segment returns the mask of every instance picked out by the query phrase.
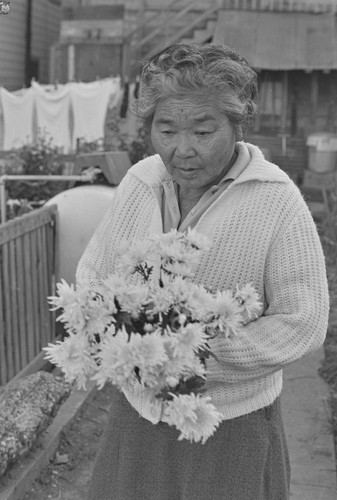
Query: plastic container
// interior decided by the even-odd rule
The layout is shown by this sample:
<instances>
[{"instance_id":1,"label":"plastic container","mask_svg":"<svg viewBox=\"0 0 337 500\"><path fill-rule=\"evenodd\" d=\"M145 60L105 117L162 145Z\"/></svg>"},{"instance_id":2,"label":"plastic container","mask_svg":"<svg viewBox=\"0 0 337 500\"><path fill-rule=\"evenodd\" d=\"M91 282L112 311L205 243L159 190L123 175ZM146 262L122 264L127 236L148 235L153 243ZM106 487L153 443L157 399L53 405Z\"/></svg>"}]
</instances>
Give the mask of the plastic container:
<instances>
[{"instance_id":1,"label":"plastic container","mask_svg":"<svg viewBox=\"0 0 337 500\"><path fill-rule=\"evenodd\" d=\"M308 136L307 141L307 145L309 149L308 153L308 166L309 170L319 173L325 173L332 172L336 169L337 157L337 136L331 133L324 132L320 133L316 133Z\"/></svg>"}]
</instances>

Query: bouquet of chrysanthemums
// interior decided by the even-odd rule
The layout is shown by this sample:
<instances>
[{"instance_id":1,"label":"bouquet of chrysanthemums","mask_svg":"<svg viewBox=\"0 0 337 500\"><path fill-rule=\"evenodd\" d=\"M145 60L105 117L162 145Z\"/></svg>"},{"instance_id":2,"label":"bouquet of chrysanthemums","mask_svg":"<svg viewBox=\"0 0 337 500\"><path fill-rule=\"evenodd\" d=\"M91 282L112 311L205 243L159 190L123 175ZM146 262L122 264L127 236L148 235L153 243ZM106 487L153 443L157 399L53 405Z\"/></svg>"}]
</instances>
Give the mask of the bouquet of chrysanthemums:
<instances>
[{"instance_id":1,"label":"bouquet of chrysanthemums","mask_svg":"<svg viewBox=\"0 0 337 500\"><path fill-rule=\"evenodd\" d=\"M64 280L57 285L57 295L48 299L54 310L60 309L62 313L57 319L64 323L68 335L64 339L46 347L46 358L62 369L67 380L83 388L88 379L94 380L101 389L107 381L122 391L128 390L138 384L148 391L154 401L161 400L163 420L181 431L179 438L204 443L215 431L222 419L221 415L204 392L206 377L206 359L215 354L210 350L209 340L218 336L230 338L240 333L241 326L255 316L261 306L255 289L249 284L237 289L212 292L191 280L201 257L210 248L209 239L193 230L183 233L173 231L159 236L151 236L132 245L124 243L116 250L117 256L115 273L108 276L98 290L82 285L68 285ZM157 261L157 267L150 264Z\"/></svg>"}]
</instances>

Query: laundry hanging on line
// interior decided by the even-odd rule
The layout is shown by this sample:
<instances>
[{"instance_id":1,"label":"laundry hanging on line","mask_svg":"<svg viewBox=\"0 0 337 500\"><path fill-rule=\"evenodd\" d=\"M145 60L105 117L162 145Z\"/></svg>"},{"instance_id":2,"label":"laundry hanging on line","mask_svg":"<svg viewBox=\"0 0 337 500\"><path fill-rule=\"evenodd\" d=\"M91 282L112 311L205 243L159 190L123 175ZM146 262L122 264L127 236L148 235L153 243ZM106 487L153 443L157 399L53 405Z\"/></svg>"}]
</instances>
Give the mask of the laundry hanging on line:
<instances>
[{"instance_id":1,"label":"laundry hanging on line","mask_svg":"<svg viewBox=\"0 0 337 500\"><path fill-rule=\"evenodd\" d=\"M0 90L1 102L1 107L3 118L3 150L11 150L33 141L34 134L33 129L34 94L32 89L30 88L21 93L11 93L1 86Z\"/></svg>"},{"instance_id":2,"label":"laundry hanging on line","mask_svg":"<svg viewBox=\"0 0 337 500\"><path fill-rule=\"evenodd\" d=\"M36 82L32 82L32 87L34 94L36 109L36 113L38 133L51 139L54 146L65 152L70 151L71 147L70 112L70 92L68 87L64 86L53 91L47 91L40 85Z\"/></svg>"},{"instance_id":3,"label":"laundry hanging on line","mask_svg":"<svg viewBox=\"0 0 337 500\"><path fill-rule=\"evenodd\" d=\"M51 85L41 85L37 82L32 82L32 87L13 92L0 87L1 97L1 109L3 117L3 135L2 148L6 150L14 149L26 144L33 142L39 131L51 137L52 142L64 153L70 153L75 151L77 138L92 141L104 138L104 126L107 109L120 106L122 95L120 77L114 77L87 83L80 83L71 82L59 86Z\"/></svg>"},{"instance_id":4,"label":"laundry hanging on line","mask_svg":"<svg viewBox=\"0 0 337 500\"><path fill-rule=\"evenodd\" d=\"M87 142L92 142L104 139L104 128L107 110L110 102L110 108L113 103L117 104L120 96L120 79L107 79L96 83L94 82L87 84L69 84L71 101L73 114L73 133L72 148L76 149L77 140L83 140Z\"/></svg>"}]
</instances>

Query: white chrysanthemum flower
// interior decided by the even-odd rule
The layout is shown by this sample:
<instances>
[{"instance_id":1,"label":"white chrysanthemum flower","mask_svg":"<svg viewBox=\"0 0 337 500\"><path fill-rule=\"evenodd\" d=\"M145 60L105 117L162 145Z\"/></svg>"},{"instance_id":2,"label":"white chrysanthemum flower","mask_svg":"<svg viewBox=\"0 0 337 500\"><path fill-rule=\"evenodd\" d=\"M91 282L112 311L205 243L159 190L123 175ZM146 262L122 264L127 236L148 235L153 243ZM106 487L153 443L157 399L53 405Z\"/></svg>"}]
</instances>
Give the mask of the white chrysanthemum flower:
<instances>
[{"instance_id":1,"label":"white chrysanthemum flower","mask_svg":"<svg viewBox=\"0 0 337 500\"><path fill-rule=\"evenodd\" d=\"M171 229L169 232L161 234L155 234L150 236L149 239L157 244L162 245L168 245L166 246L174 245L180 240L184 239L184 234L180 232L179 232L175 229Z\"/></svg>"},{"instance_id":2,"label":"white chrysanthemum flower","mask_svg":"<svg viewBox=\"0 0 337 500\"><path fill-rule=\"evenodd\" d=\"M117 294L117 299L122 309L123 310L130 313L140 312L148 302L149 294L149 287L145 284L133 285L129 285L124 288L124 290L120 290Z\"/></svg>"},{"instance_id":3,"label":"white chrysanthemum flower","mask_svg":"<svg viewBox=\"0 0 337 500\"><path fill-rule=\"evenodd\" d=\"M123 326L115 336L107 335L100 346L101 350L98 356L100 366L98 372L94 377L100 387L108 380L121 389L133 382L135 373L136 368L143 384L152 387L157 385L158 374L160 374L160 368L167 359L167 355L160 335L153 333L142 336L136 333L131 333L130 338Z\"/></svg>"},{"instance_id":4,"label":"white chrysanthemum flower","mask_svg":"<svg viewBox=\"0 0 337 500\"><path fill-rule=\"evenodd\" d=\"M149 300L150 306L148 310L150 312L153 314L162 313L167 313L172 306L173 300L172 294L169 289L165 287L156 287L151 290L151 294Z\"/></svg>"},{"instance_id":5,"label":"white chrysanthemum flower","mask_svg":"<svg viewBox=\"0 0 337 500\"><path fill-rule=\"evenodd\" d=\"M194 356L182 357L175 357L165 364L165 373L170 375L179 374L179 378L186 380L195 376L205 378L206 374L206 370L205 366L197 356L193 355Z\"/></svg>"},{"instance_id":6,"label":"white chrysanthemum flower","mask_svg":"<svg viewBox=\"0 0 337 500\"><path fill-rule=\"evenodd\" d=\"M170 232L163 235L150 237L156 245L161 257L161 266L166 272L174 275L191 276L200 259L200 250L192 245L193 234L192 232L191 242L184 233L180 233L175 230L171 230ZM197 239L195 235L195 243Z\"/></svg>"},{"instance_id":7,"label":"white chrysanthemum flower","mask_svg":"<svg viewBox=\"0 0 337 500\"><path fill-rule=\"evenodd\" d=\"M168 273L172 275L178 276L189 277L193 276L194 268L195 270L194 262L181 259L181 261L175 260L172 261L174 262L164 262L162 265L163 269Z\"/></svg>"},{"instance_id":8,"label":"white chrysanthemum flower","mask_svg":"<svg viewBox=\"0 0 337 500\"><path fill-rule=\"evenodd\" d=\"M171 426L175 426L181 433L178 439L181 440L186 439L192 442L201 442L203 445L209 437L213 435L223 418L211 402L211 398L207 397L203 397L200 395L191 394L185 395L174 396L172 401L167 402L164 409L164 420Z\"/></svg>"},{"instance_id":9,"label":"white chrysanthemum flower","mask_svg":"<svg viewBox=\"0 0 337 500\"><path fill-rule=\"evenodd\" d=\"M226 338L236 334L242 323L242 310L237 300L235 300L232 293L229 289L224 291L218 291L214 298L212 314L215 317L206 325L210 327L218 329Z\"/></svg>"},{"instance_id":10,"label":"white chrysanthemum flower","mask_svg":"<svg viewBox=\"0 0 337 500\"><path fill-rule=\"evenodd\" d=\"M193 356L188 361L188 363L186 363L186 371L185 378L188 378L194 375L202 378L206 378L206 369L205 364L202 363L199 357Z\"/></svg>"},{"instance_id":11,"label":"white chrysanthemum flower","mask_svg":"<svg viewBox=\"0 0 337 500\"><path fill-rule=\"evenodd\" d=\"M115 313L115 306L113 309L111 306L101 295L96 295L92 294L90 297L81 304L84 319L86 320L85 329L86 333L90 336L96 333L102 334L105 330L108 325L115 321L113 314Z\"/></svg>"},{"instance_id":12,"label":"white chrysanthemum flower","mask_svg":"<svg viewBox=\"0 0 337 500\"><path fill-rule=\"evenodd\" d=\"M45 359L47 359L52 363L61 368L65 375L65 379L69 382L76 382L79 388L85 388L86 380L93 375L97 369L97 366L93 356L94 350L90 345L86 336L81 334L71 334L62 341L58 341L54 344L48 344L48 347L44 347L43 349L46 353Z\"/></svg>"},{"instance_id":13,"label":"white chrysanthemum flower","mask_svg":"<svg viewBox=\"0 0 337 500\"><path fill-rule=\"evenodd\" d=\"M197 232L196 229L192 229L189 227L187 232L186 237L190 245L197 248L198 250L205 251L209 250L211 246L211 242L209 238L202 234Z\"/></svg>"},{"instance_id":14,"label":"white chrysanthemum flower","mask_svg":"<svg viewBox=\"0 0 337 500\"><path fill-rule=\"evenodd\" d=\"M57 316L57 321L63 322L65 324L65 328L69 331L83 332L85 328L86 321L83 309L81 305L77 302L66 305L61 315Z\"/></svg>"},{"instance_id":15,"label":"white chrysanthemum flower","mask_svg":"<svg viewBox=\"0 0 337 500\"><path fill-rule=\"evenodd\" d=\"M139 370L140 377L143 384L149 387L156 387L158 383L158 377L161 377L162 368L167 359L167 354L164 343L163 338L160 333L156 333L147 334L142 336L138 335L131 335L130 342L135 354L136 365Z\"/></svg>"},{"instance_id":16,"label":"white chrysanthemum flower","mask_svg":"<svg viewBox=\"0 0 337 500\"><path fill-rule=\"evenodd\" d=\"M116 329L115 324L110 324L100 336L100 342L96 345L98 345L98 350L97 348L98 353L101 349L101 346L102 344L105 340L114 336L116 332Z\"/></svg>"},{"instance_id":17,"label":"white chrysanthemum flower","mask_svg":"<svg viewBox=\"0 0 337 500\"><path fill-rule=\"evenodd\" d=\"M102 332L107 324L111 323L113 319L112 315L115 311L104 301L101 296L87 286L81 285L75 288L73 284L68 285L65 280L61 280L57 285L58 296L48 298L49 302L54 306L52 310L62 309L62 313L57 318L57 320L63 322L67 330L81 332L85 330L89 335Z\"/></svg>"},{"instance_id":18,"label":"white chrysanthemum flower","mask_svg":"<svg viewBox=\"0 0 337 500\"><path fill-rule=\"evenodd\" d=\"M193 284L188 282L181 276L177 276L169 278L163 276L163 280L164 288L173 300L172 304L182 305L187 304L192 300Z\"/></svg>"},{"instance_id":19,"label":"white chrysanthemum flower","mask_svg":"<svg viewBox=\"0 0 337 500\"><path fill-rule=\"evenodd\" d=\"M106 333L103 340L100 345L100 351L97 356L99 367L96 374L92 377L101 389L108 380L121 389L129 384L133 381L134 377L135 362L133 350L130 347L129 336L124 327L123 326L115 335L113 331Z\"/></svg>"},{"instance_id":20,"label":"white chrysanthemum flower","mask_svg":"<svg viewBox=\"0 0 337 500\"><path fill-rule=\"evenodd\" d=\"M122 276L116 273L112 273L105 279L103 283L104 289L104 296L108 295L111 300L119 293L123 292L130 284L130 280L128 277Z\"/></svg>"},{"instance_id":21,"label":"white chrysanthemum flower","mask_svg":"<svg viewBox=\"0 0 337 500\"><path fill-rule=\"evenodd\" d=\"M118 259L117 266L117 270L121 275L126 276L130 276L136 271L138 266L148 262L149 258L153 257L155 253L155 248L152 241L148 239L144 239L131 244L131 246L129 242L123 242L117 250Z\"/></svg>"},{"instance_id":22,"label":"white chrysanthemum flower","mask_svg":"<svg viewBox=\"0 0 337 500\"><path fill-rule=\"evenodd\" d=\"M77 292L74 285L72 284L69 285L63 278L56 286L58 296L52 296L48 297L48 302L55 307L50 310L56 310L72 304L77 301Z\"/></svg>"},{"instance_id":23,"label":"white chrysanthemum flower","mask_svg":"<svg viewBox=\"0 0 337 500\"><path fill-rule=\"evenodd\" d=\"M103 334L106 329L111 323L115 321L114 317L111 313L111 309L106 307L106 304L101 301L100 300L97 304L93 304L85 310L85 315L86 323L84 328L89 337L91 337L95 334L103 335Z\"/></svg>"},{"instance_id":24,"label":"white chrysanthemum flower","mask_svg":"<svg viewBox=\"0 0 337 500\"><path fill-rule=\"evenodd\" d=\"M114 319L112 315L111 310L103 300L102 298L89 290L82 292L79 290L75 301L64 305L63 312L57 319L65 324L67 330L80 332L85 331L90 336L96 333L102 334L104 330Z\"/></svg>"},{"instance_id":25,"label":"white chrysanthemum flower","mask_svg":"<svg viewBox=\"0 0 337 500\"><path fill-rule=\"evenodd\" d=\"M133 283L127 278L112 273L104 282L104 300L111 304L113 308L114 306L115 297L123 310L130 313L139 312L148 302L150 289L148 284L137 283Z\"/></svg>"},{"instance_id":26,"label":"white chrysanthemum flower","mask_svg":"<svg viewBox=\"0 0 337 500\"><path fill-rule=\"evenodd\" d=\"M193 319L202 322L206 322L211 313L214 301L212 294L206 290L203 286L199 285L191 284L190 289L190 293L185 303L187 310L189 310Z\"/></svg>"},{"instance_id":27,"label":"white chrysanthemum flower","mask_svg":"<svg viewBox=\"0 0 337 500\"><path fill-rule=\"evenodd\" d=\"M195 376L204 377L206 372L205 366L201 361L199 357L196 356L193 350L187 350L179 348L179 341L174 333L172 336L168 333L163 336L165 344L165 348L167 353L167 360L163 367L163 372L167 378L169 376L186 379Z\"/></svg>"},{"instance_id":28,"label":"white chrysanthemum flower","mask_svg":"<svg viewBox=\"0 0 337 500\"><path fill-rule=\"evenodd\" d=\"M175 338L176 342L174 346L174 355L178 354L183 355L189 352L196 352L200 349L204 347L207 342L208 336L205 332L202 324L198 323L190 323L185 326L183 326L176 332L170 334Z\"/></svg>"},{"instance_id":29,"label":"white chrysanthemum flower","mask_svg":"<svg viewBox=\"0 0 337 500\"><path fill-rule=\"evenodd\" d=\"M259 300L259 295L255 289L252 284L247 284L240 288L238 286L235 295L235 297L239 302L242 307L248 318L251 318L255 316L261 308L263 304Z\"/></svg>"},{"instance_id":30,"label":"white chrysanthemum flower","mask_svg":"<svg viewBox=\"0 0 337 500\"><path fill-rule=\"evenodd\" d=\"M167 261L173 260L174 261L183 260L186 256L186 250L182 243L181 239L177 239L173 240L164 238L165 239L158 240L157 244L162 260Z\"/></svg>"}]
</instances>

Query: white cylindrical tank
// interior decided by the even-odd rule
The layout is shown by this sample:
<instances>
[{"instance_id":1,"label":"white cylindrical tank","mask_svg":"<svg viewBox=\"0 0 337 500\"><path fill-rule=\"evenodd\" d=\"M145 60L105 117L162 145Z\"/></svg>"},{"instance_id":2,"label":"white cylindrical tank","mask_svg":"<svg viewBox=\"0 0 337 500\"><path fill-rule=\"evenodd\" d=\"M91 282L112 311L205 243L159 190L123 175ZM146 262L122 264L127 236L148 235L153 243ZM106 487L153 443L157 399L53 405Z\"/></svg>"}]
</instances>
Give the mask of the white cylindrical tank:
<instances>
[{"instance_id":1,"label":"white cylindrical tank","mask_svg":"<svg viewBox=\"0 0 337 500\"><path fill-rule=\"evenodd\" d=\"M75 275L78 262L95 230L98 226L108 208L112 200L117 188L103 185L84 185L61 192L46 202L46 205L57 205L59 217L58 228L58 241L59 271L56 279L58 283L63 277L69 284L75 282Z\"/></svg>"}]
</instances>

